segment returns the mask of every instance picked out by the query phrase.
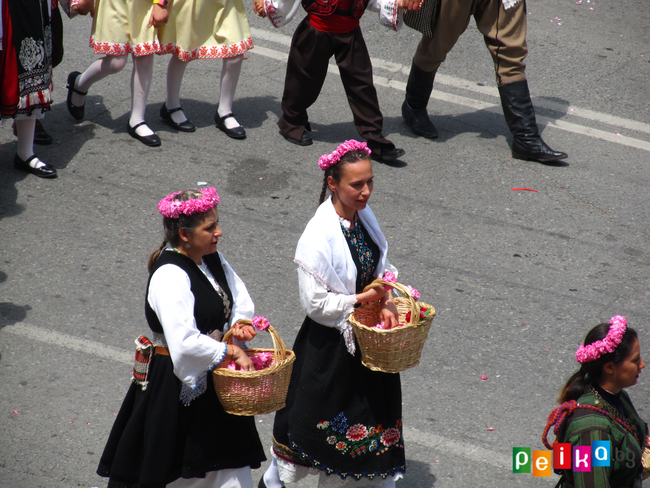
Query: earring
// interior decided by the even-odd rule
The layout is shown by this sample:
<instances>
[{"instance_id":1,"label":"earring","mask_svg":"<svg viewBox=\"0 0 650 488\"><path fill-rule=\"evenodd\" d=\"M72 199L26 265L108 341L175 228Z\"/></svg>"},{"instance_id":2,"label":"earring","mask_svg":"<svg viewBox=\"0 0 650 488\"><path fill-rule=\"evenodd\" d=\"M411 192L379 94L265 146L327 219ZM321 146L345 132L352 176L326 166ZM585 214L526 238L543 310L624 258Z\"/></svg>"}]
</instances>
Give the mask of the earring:
<instances>
[{"instance_id":1,"label":"earring","mask_svg":"<svg viewBox=\"0 0 650 488\"><path fill-rule=\"evenodd\" d=\"M190 249L190 247L191 247L189 243L186 243L184 247L186 248L184 249Z\"/></svg>"}]
</instances>

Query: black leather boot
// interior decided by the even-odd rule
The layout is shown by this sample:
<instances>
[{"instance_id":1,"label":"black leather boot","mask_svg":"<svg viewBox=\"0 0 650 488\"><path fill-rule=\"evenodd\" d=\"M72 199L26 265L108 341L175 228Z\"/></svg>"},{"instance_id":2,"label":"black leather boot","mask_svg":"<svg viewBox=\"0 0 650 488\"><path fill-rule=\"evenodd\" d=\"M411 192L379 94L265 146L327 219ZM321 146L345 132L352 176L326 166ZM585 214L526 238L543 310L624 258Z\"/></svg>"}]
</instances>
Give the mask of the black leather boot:
<instances>
[{"instance_id":1,"label":"black leather boot","mask_svg":"<svg viewBox=\"0 0 650 488\"><path fill-rule=\"evenodd\" d=\"M426 108L432 91L436 70L432 72L426 72L417 67L413 61L411 68L407 85L405 100L402 106L402 115L405 122L414 134L433 139L438 137L438 132L430 119Z\"/></svg>"},{"instance_id":2,"label":"black leather boot","mask_svg":"<svg viewBox=\"0 0 650 488\"><path fill-rule=\"evenodd\" d=\"M512 156L518 159L534 161L542 163L557 161L569 157L566 153L553 150L543 141L539 133L535 117L534 109L526 80L504 84L498 87L504 114L508 126L514 137L512 147Z\"/></svg>"}]
</instances>

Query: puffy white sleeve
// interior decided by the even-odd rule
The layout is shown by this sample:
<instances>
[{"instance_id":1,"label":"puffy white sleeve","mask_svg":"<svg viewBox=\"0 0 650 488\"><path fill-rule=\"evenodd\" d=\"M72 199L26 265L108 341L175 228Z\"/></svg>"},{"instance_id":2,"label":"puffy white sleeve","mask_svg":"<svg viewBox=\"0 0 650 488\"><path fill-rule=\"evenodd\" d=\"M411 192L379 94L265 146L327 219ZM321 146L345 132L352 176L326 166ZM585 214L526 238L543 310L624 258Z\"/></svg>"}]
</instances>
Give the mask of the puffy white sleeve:
<instances>
[{"instance_id":1,"label":"puffy white sleeve","mask_svg":"<svg viewBox=\"0 0 650 488\"><path fill-rule=\"evenodd\" d=\"M378 12L380 24L385 26L395 31L399 31L403 24L403 9L398 7L398 0L370 0L366 9L374 12Z\"/></svg>"},{"instance_id":2,"label":"puffy white sleeve","mask_svg":"<svg viewBox=\"0 0 650 488\"><path fill-rule=\"evenodd\" d=\"M356 295L346 295L332 292L316 277L308 270L298 265L299 291L301 304L306 314L313 320L322 325L337 328L344 336L347 348L352 355L355 351L354 336L352 327L348 321L349 314L353 312L356 301Z\"/></svg>"},{"instance_id":3,"label":"puffy white sleeve","mask_svg":"<svg viewBox=\"0 0 650 488\"><path fill-rule=\"evenodd\" d=\"M289 23L296 14L301 5L301 0L264 0L264 6L267 17L276 28L280 27Z\"/></svg>"},{"instance_id":4,"label":"puffy white sleeve","mask_svg":"<svg viewBox=\"0 0 650 488\"><path fill-rule=\"evenodd\" d=\"M147 299L149 304L157 316L162 325L174 368L174 373L189 389L196 390L199 383L203 383L209 371L217 364L222 361L226 353L226 344L215 340L199 331L194 316L194 296L191 291L189 276L178 265L166 264L157 269L151 277ZM203 392L196 391L197 395Z\"/></svg>"}]
</instances>

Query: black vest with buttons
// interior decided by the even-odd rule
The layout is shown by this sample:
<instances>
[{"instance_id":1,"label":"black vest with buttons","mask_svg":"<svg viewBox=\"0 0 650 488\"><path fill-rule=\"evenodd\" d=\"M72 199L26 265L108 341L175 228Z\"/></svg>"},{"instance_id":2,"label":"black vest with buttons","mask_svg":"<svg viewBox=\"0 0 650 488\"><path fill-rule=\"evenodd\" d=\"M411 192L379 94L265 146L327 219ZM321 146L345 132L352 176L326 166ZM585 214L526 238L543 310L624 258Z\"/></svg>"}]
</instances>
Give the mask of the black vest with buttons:
<instances>
[{"instance_id":1,"label":"black vest with buttons","mask_svg":"<svg viewBox=\"0 0 650 488\"><path fill-rule=\"evenodd\" d=\"M149 304L148 299L149 288L151 277L157 269L166 264L172 264L178 266L189 276L191 289L195 299L194 311L197 327L201 333L207 334L215 330L223 331L223 327L229 318L224 315L223 301L207 278L191 258L174 251L163 251L153 265L147 286L145 298L145 316L149 326L153 332L164 333L161 323L156 314ZM232 294L227 282L225 274L218 253L203 256L203 260L210 270L215 279L230 300L231 308L233 303Z\"/></svg>"}]
</instances>

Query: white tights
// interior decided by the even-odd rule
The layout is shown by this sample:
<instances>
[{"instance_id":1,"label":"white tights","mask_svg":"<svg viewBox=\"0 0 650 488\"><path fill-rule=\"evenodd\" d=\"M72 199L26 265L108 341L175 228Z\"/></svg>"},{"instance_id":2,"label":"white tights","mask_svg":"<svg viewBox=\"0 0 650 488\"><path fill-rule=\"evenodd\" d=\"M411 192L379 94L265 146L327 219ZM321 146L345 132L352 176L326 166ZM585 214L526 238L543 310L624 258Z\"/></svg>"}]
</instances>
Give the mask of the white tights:
<instances>
[{"instance_id":1,"label":"white tights","mask_svg":"<svg viewBox=\"0 0 650 488\"><path fill-rule=\"evenodd\" d=\"M131 114L129 123L132 127L141 122L145 122L145 115L147 100L153 73L153 54L141 56L132 56L134 66L131 79L131 91L132 95ZM75 89L86 93L93 84L112 74L119 73L127 64L127 55L107 56L92 63L84 73L76 78ZM71 103L76 106L82 106L85 102L85 96L73 92ZM148 126L144 125L135 129L139 136L145 136L154 134Z\"/></svg>"},{"instance_id":2,"label":"white tights","mask_svg":"<svg viewBox=\"0 0 650 488\"><path fill-rule=\"evenodd\" d=\"M219 115L224 116L232 112L232 106L243 60L243 55L239 55L231 58L223 58L220 83L220 97L218 111ZM184 73L188 63L180 60L175 56L172 56L168 65L167 76L167 95L166 106L168 110L180 107L180 89ZM172 119L177 123L181 123L187 119L181 110L171 114ZM226 119L225 124L227 128L231 129L240 125L234 117Z\"/></svg>"},{"instance_id":3,"label":"white tights","mask_svg":"<svg viewBox=\"0 0 650 488\"><path fill-rule=\"evenodd\" d=\"M15 120L17 139L17 155L21 160L25 161L34 154L33 146L35 125L36 121L34 118L29 118L25 119L19 119ZM34 168L39 168L46 165L36 157L28 164Z\"/></svg>"}]
</instances>

